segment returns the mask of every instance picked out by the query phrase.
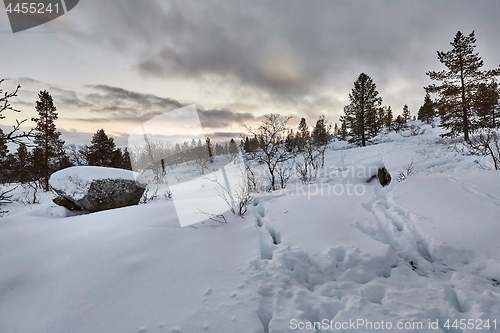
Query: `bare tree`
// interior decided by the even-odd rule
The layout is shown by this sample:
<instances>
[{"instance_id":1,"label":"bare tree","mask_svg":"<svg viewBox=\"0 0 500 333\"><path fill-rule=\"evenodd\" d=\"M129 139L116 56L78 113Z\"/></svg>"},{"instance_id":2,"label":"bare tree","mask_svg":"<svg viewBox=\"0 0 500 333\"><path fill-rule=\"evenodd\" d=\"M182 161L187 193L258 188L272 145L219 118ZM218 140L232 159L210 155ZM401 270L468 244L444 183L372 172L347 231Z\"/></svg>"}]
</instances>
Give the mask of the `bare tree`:
<instances>
[{"instance_id":1,"label":"bare tree","mask_svg":"<svg viewBox=\"0 0 500 333\"><path fill-rule=\"evenodd\" d=\"M230 209L231 212L236 215L243 216L247 212L248 208L253 201L252 188L252 183L248 181L245 176L246 170L240 176L240 181L237 187L234 191L230 191L226 186L219 182L217 178L213 179L209 179L218 185L218 188L216 190L220 198L224 200Z\"/></svg>"},{"instance_id":2,"label":"bare tree","mask_svg":"<svg viewBox=\"0 0 500 333\"><path fill-rule=\"evenodd\" d=\"M209 170L211 165L212 165L213 159L210 146L208 143L207 145L203 145L192 149L192 161L195 166L199 169L201 175L205 174L205 171Z\"/></svg>"},{"instance_id":3,"label":"bare tree","mask_svg":"<svg viewBox=\"0 0 500 333\"><path fill-rule=\"evenodd\" d=\"M490 132L482 133L474 137L465 145L467 145L471 154L478 155L489 156L493 163L495 170L500 170L500 142L496 133L492 131L488 131Z\"/></svg>"},{"instance_id":4,"label":"bare tree","mask_svg":"<svg viewBox=\"0 0 500 333\"><path fill-rule=\"evenodd\" d=\"M85 156L86 155L85 150L89 148L87 147L77 147L76 144L70 144L65 146L66 153L70 161L73 165L80 166L87 165L87 162Z\"/></svg>"},{"instance_id":5,"label":"bare tree","mask_svg":"<svg viewBox=\"0 0 500 333\"><path fill-rule=\"evenodd\" d=\"M133 170L142 172L149 171L153 173L153 182L158 183L162 183L167 172L167 168L171 165L170 160L174 152L172 146L169 142L152 142L148 141L143 145L135 145L130 153L131 162Z\"/></svg>"},{"instance_id":6,"label":"bare tree","mask_svg":"<svg viewBox=\"0 0 500 333\"><path fill-rule=\"evenodd\" d=\"M24 143L25 139L30 139L32 135L31 136L32 129L27 132L21 132L20 129L21 126L27 119L20 121L16 119L16 123L10 132L3 134L1 139L4 144L10 143L19 144ZM18 113L21 111L16 109L10 104L9 99L16 97L18 92L21 87L19 84L16 88L13 92L5 92L0 87L0 120L5 119L5 115L4 111L12 111ZM0 188L0 205L6 204L11 202L11 197L9 194L13 189L8 190L4 191ZM0 210L0 214L8 212L6 211ZM0 84L6 80L4 79L0 79Z\"/></svg>"},{"instance_id":7,"label":"bare tree","mask_svg":"<svg viewBox=\"0 0 500 333\"><path fill-rule=\"evenodd\" d=\"M289 129L288 130L287 124L291 117L291 116L284 117L278 114L265 114L260 125L255 130L246 126L248 132L259 140L260 146L253 154L253 158L259 163L265 164L267 168L268 176L270 182L270 186L269 190L273 190L277 188L276 182L277 168L283 166L281 165L289 160L294 156L286 149L283 142Z\"/></svg>"},{"instance_id":8,"label":"bare tree","mask_svg":"<svg viewBox=\"0 0 500 333\"><path fill-rule=\"evenodd\" d=\"M280 187L283 189L286 188L288 181L294 174L293 168L293 164L281 163L277 165L276 172L280 183Z\"/></svg>"},{"instance_id":9,"label":"bare tree","mask_svg":"<svg viewBox=\"0 0 500 333\"><path fill-rule=\"evenodd\" d=\"M296 169L303 184L307 184L316 179L317 174L318 170L321 165L322 149L324 147L316 144L311 140L308 140L305 144L303 148L302 153L297 157L296 161Z\"/></svg>"},{"instance_id":10,"label":"bare tree","mask_svg":"<svg viewBox=\"0 0 500 333\"><path fill-rule=\"evenodd\" d=\"M23 123L27 121L26 119L20 121L16 119L16 123L11 131L4 135L4 139L6 143L13 143L18 144L22 143L26 139L32 138L31 137L32 128L29 132L20 132L20 128ZM5 92L0 87L0 120L5 118L4 111L11 111L19 113L21 111L12 107L9 101L12 97L17 97L18 92L21 87L19 84L13 92ZM4 79L0 79L0 84L6 80Z\"/></svg>"}]
</instances>

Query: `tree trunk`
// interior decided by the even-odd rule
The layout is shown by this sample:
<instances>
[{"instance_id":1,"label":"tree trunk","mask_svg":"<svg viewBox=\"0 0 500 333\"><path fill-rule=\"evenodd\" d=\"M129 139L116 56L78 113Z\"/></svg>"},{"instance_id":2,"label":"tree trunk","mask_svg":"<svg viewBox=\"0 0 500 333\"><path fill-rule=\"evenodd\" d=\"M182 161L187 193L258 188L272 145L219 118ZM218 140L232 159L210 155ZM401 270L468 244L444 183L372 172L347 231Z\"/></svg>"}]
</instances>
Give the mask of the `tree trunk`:
<instances>
[{"instance_id":1,"label":"tree trunk","mask_svg":"<svg viewBox=\"0 0 500 333\"><path fill-rule=\"evenodd\" d=\"M464 135L464 139L466 142L470 142L469 137L469 131L468 114L466 98L465 89L464 74L463 63L463 59L461 59L460 62L460 71L461 89L462 107L463 129Z\"/></svg>"},{"instance_id":2,"label":"tree trunk","mask_svg":"<svg viewBox=\"0 0 500 333\"><path fill-rule=\"evenodd\" d=\"M363 84L361 95L362 93L361 102L361 141L363 147L366 146L365 131L365 88Z\"/></svg>"},{"instance_id":3,"label":"tree trunk","mask_svg":"<svg viewBox=\"0 0 500 333\"><path fill-rule=\"evenodd\" d=\"M45 139L44 166L44 175L43 173L44 179L44 191L48 192L49 190L49 173L48 158L49 160L48 151L48 126L47 128L48 120L48 111L46 111L45 124Z\"/></svg>"}]
</instances>

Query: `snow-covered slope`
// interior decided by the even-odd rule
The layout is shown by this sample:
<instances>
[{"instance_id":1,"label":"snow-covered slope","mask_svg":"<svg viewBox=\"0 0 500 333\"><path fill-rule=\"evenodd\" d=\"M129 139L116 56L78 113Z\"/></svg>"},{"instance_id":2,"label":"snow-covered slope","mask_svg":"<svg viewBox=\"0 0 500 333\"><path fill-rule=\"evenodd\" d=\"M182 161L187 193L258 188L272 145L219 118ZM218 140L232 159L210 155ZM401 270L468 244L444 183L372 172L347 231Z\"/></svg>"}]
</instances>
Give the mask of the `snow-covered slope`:
<instances>
[{"instance_id":1,"label":"snow-covered slope","mask_svg":"<svg viewBox=\"0 0 500 333\"><path fill-rule=\"evenodd\" d=\"M298 181L291 181L287 191L258 194L244 219L225 213L229 223L221 224L209 220L191 227L180 228L173 201L164 199L137 206L86 215L68 217L46 197L41 204L29 206L12 205L8 208L12 213L0 219L0 332L64 333L69 332L229 332L492 332L500 331L500 253L497 238L500 232L500 172L480 170L474 158L458 155L438 138L439 130L428 127L424 135L405 138L393 133L379 138L380 144L362 148L340 149L343 143L333 143L326 160L327 169L315 183L303 187ZM337 171L382 160L394 178L385 189L376 184L359 185L356 192L338 192L345 181ZM397 183L398 170L404 170L413 160L413 171L407 179Z\"/></svg>"}]
</instances>

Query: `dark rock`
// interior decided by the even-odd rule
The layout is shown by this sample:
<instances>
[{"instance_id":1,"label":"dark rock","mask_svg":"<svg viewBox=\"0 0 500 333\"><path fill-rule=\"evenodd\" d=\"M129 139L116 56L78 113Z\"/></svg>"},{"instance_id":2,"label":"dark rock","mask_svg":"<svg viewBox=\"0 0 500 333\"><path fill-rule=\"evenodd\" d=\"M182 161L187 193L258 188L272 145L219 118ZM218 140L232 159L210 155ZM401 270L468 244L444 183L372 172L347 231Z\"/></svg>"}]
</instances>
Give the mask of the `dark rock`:
<instances>
[{"instance_id":1,"label":"dark rock","mask_svg":"<svg viewBox=\"0 0 500 333\"><path fill-rule=\"evenodd\" d=\"M138 204L144 192L145 187L133 180L123 179L96 179L91 182L87 192L84 196L78 199L72 197L63 191L54 188L54 191L60 196L52 200L53 202L70 210L82 209L92 212L124 207Z\"/></svg>"},{"instance_id":2,"label":"dark rock","mask_svg":"<svg viewBox=\"0 0 500 333\"><path fill-rule=\"evenodd\" d=\"M390 174L385 167L380 167L382 168L379 168L376 175L372 175L366 182L369 183L374 179L378 179L380 184L384 187L390 184L392 178Z\"/></svg>"},{"instance_id":3,"label":"dark rock","mask_svg":"<svg viewBox=\"0 0 500 333\"><path fill-rule=\"evenodd\" d=\"M81 207L76 204L72 201L64 197L60 196L58 196L52 200L55 204L66 208L67 209L71 211L79 210L83 209Z\"/></svg>"},{"instance_id":4,"label":"dark rock","mask_svg":"<svg viewBox=\"0 0 500 333\"><path fill-rule=\"evenodd\" d=\"M379 168L378 172L377 177L379 180L380 184L384 187L390 184L392 178L390 174L384 166L383 168Z\"/></svg>"},{"instance_id":5,"label":"dark rock","mask_svg":"<svg viewBox=\"0 0 500 333\"><path fill-rule=\"evenodd\" d=\"M138 185L137 181L121 179L100 179L92 181L92 182L86 196L77 203L89 211L99 211L129 206L138 204L144 192L145 188Z\"/></svg>"}]
</instances>

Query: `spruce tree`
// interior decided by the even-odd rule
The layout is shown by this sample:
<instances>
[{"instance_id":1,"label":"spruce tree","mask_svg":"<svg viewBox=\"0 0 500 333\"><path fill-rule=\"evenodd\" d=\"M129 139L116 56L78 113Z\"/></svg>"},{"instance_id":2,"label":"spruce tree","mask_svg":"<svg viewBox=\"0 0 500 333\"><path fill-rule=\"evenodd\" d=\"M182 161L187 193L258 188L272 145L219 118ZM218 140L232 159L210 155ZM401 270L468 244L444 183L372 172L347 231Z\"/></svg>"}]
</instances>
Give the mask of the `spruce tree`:
<instances>
[{"instance_id":1,"label":"spruce tree","mask_svg":"<svg viewBox=\"0 0 500 333\"><path fill-rule=\"evenodd\" d=\"M32 118L32 121L36 122L36 126L34 130L34 138L36 157L34 168L39 170L39 175L42 180L42 186L45 191L49 191L49 178L52 173L64 167L61 162L63 161L65 153L63 147L64 141L60 139L61 133L57 131L54 121L58 119L57 109L54 105L52 97L45 89L38 94L39 99L36 103L36 110L38 113L38 118Z\"/></svg>"},{"instance_id":2,"label":"spruce tree","mask_svg":"<svg viewBox=\"0 0 500 333\"><path fill-rule=\"evenodd\" d=\"M430 124L432 124L436 113L434 104L428 93L427 92L424 98L424 104L419 108L418 115L418 119L425 123Z\"/></svg>"},{"instance_id":3,"label":"spruce tree","mask_svg":"<svg viewBox=\"0 0 500 333\"><path fill-rule=\"evenodd\" d=\"M100 129L92 136L91 144L84 149L80 150L85 157L88 165L93 166L113 167L116 162L116 146L113 139L107 136L104 129Z\"/></svg>"},{"instance_id":4,"label":"spruce tree","mask_svg":"<svg viewBox=\"0 0 500 333\"><path fill-rule=\"evenodd\" d=\"M312 132L311 138L315 144L323 146L328 144L330 138L331 126L327 121L323 115L321 115L316 123L316 124Z\"/></svg>"},{"instance_id":5,"label":"spruce tree","mask_svg":"<svg viewBox=\"0 0 500 333\"><path fill-rule=\"evenodd\" d=\"M411 120L411 113L409 109L407 104L404 104L402 112L402 117L405 123L406 123Z\"/></svg>"},{"instance_id":6,"label":"spruce tree","mask_svg":"<svg viewBox=\"0 0 500 333\"><path fill-rule=\"evenodd\" d=\"M349 95L350 104L344 108L346 122L347 126L350 130L350 138L349 142L354 143L360 146L366 146L366 144L370 139L378 134L377 119L376 114L378 109L381 105L382 99L378 96L378 92L372 78L364 73L361 73L358 78L354 83L354 87Z\"/></svg>"},{"instance_id":7,"label":"spruce tree","mask_svg":"<svg viewBox=\"0 0 500 333\"><path fill-rule=\"evenodd\" d=\"M236 144L236 143L233 138L229 141L228 152L231 154L237 154L238 152L238 148Z\"/></svg>"},{"instance_id":8,"label":"spruce tree","mask_svg":"<svg viewBox=\"0 0 500 333\"><path fill-rule=\"evenodd\" d=\"M131 159L129 152L127 147L125 147L123 151L120 165L117 167L127 170L132 170Z\"/></svg>"},{"instance_id":9,"label":"spruce tree","mask_svg":"<svg viewBox=\"0 0 500 333\"><path fill-rule=\"evenodd\" d=\"M500 75L500 69L486 71L482 71L483 61L478 53L474 52L476 40L474 30L467 37L458 31L455 36L453 42L451 42L452 50L445 52L437 51L439 61L447 67L447 70L437 71L430 71L426 73L430 79L442 82L439 85L433 84L423 88L429 93L437 93L439 97L437 101L437 106L440 111L441 119L441 126L450 131L444 136L456 136L463 132L465 142L469 140L469 134L472 129L471 120L475 115L473 110L474 98L480 83L484 83L496 76Z\"/></svg>"}]
</instances>

